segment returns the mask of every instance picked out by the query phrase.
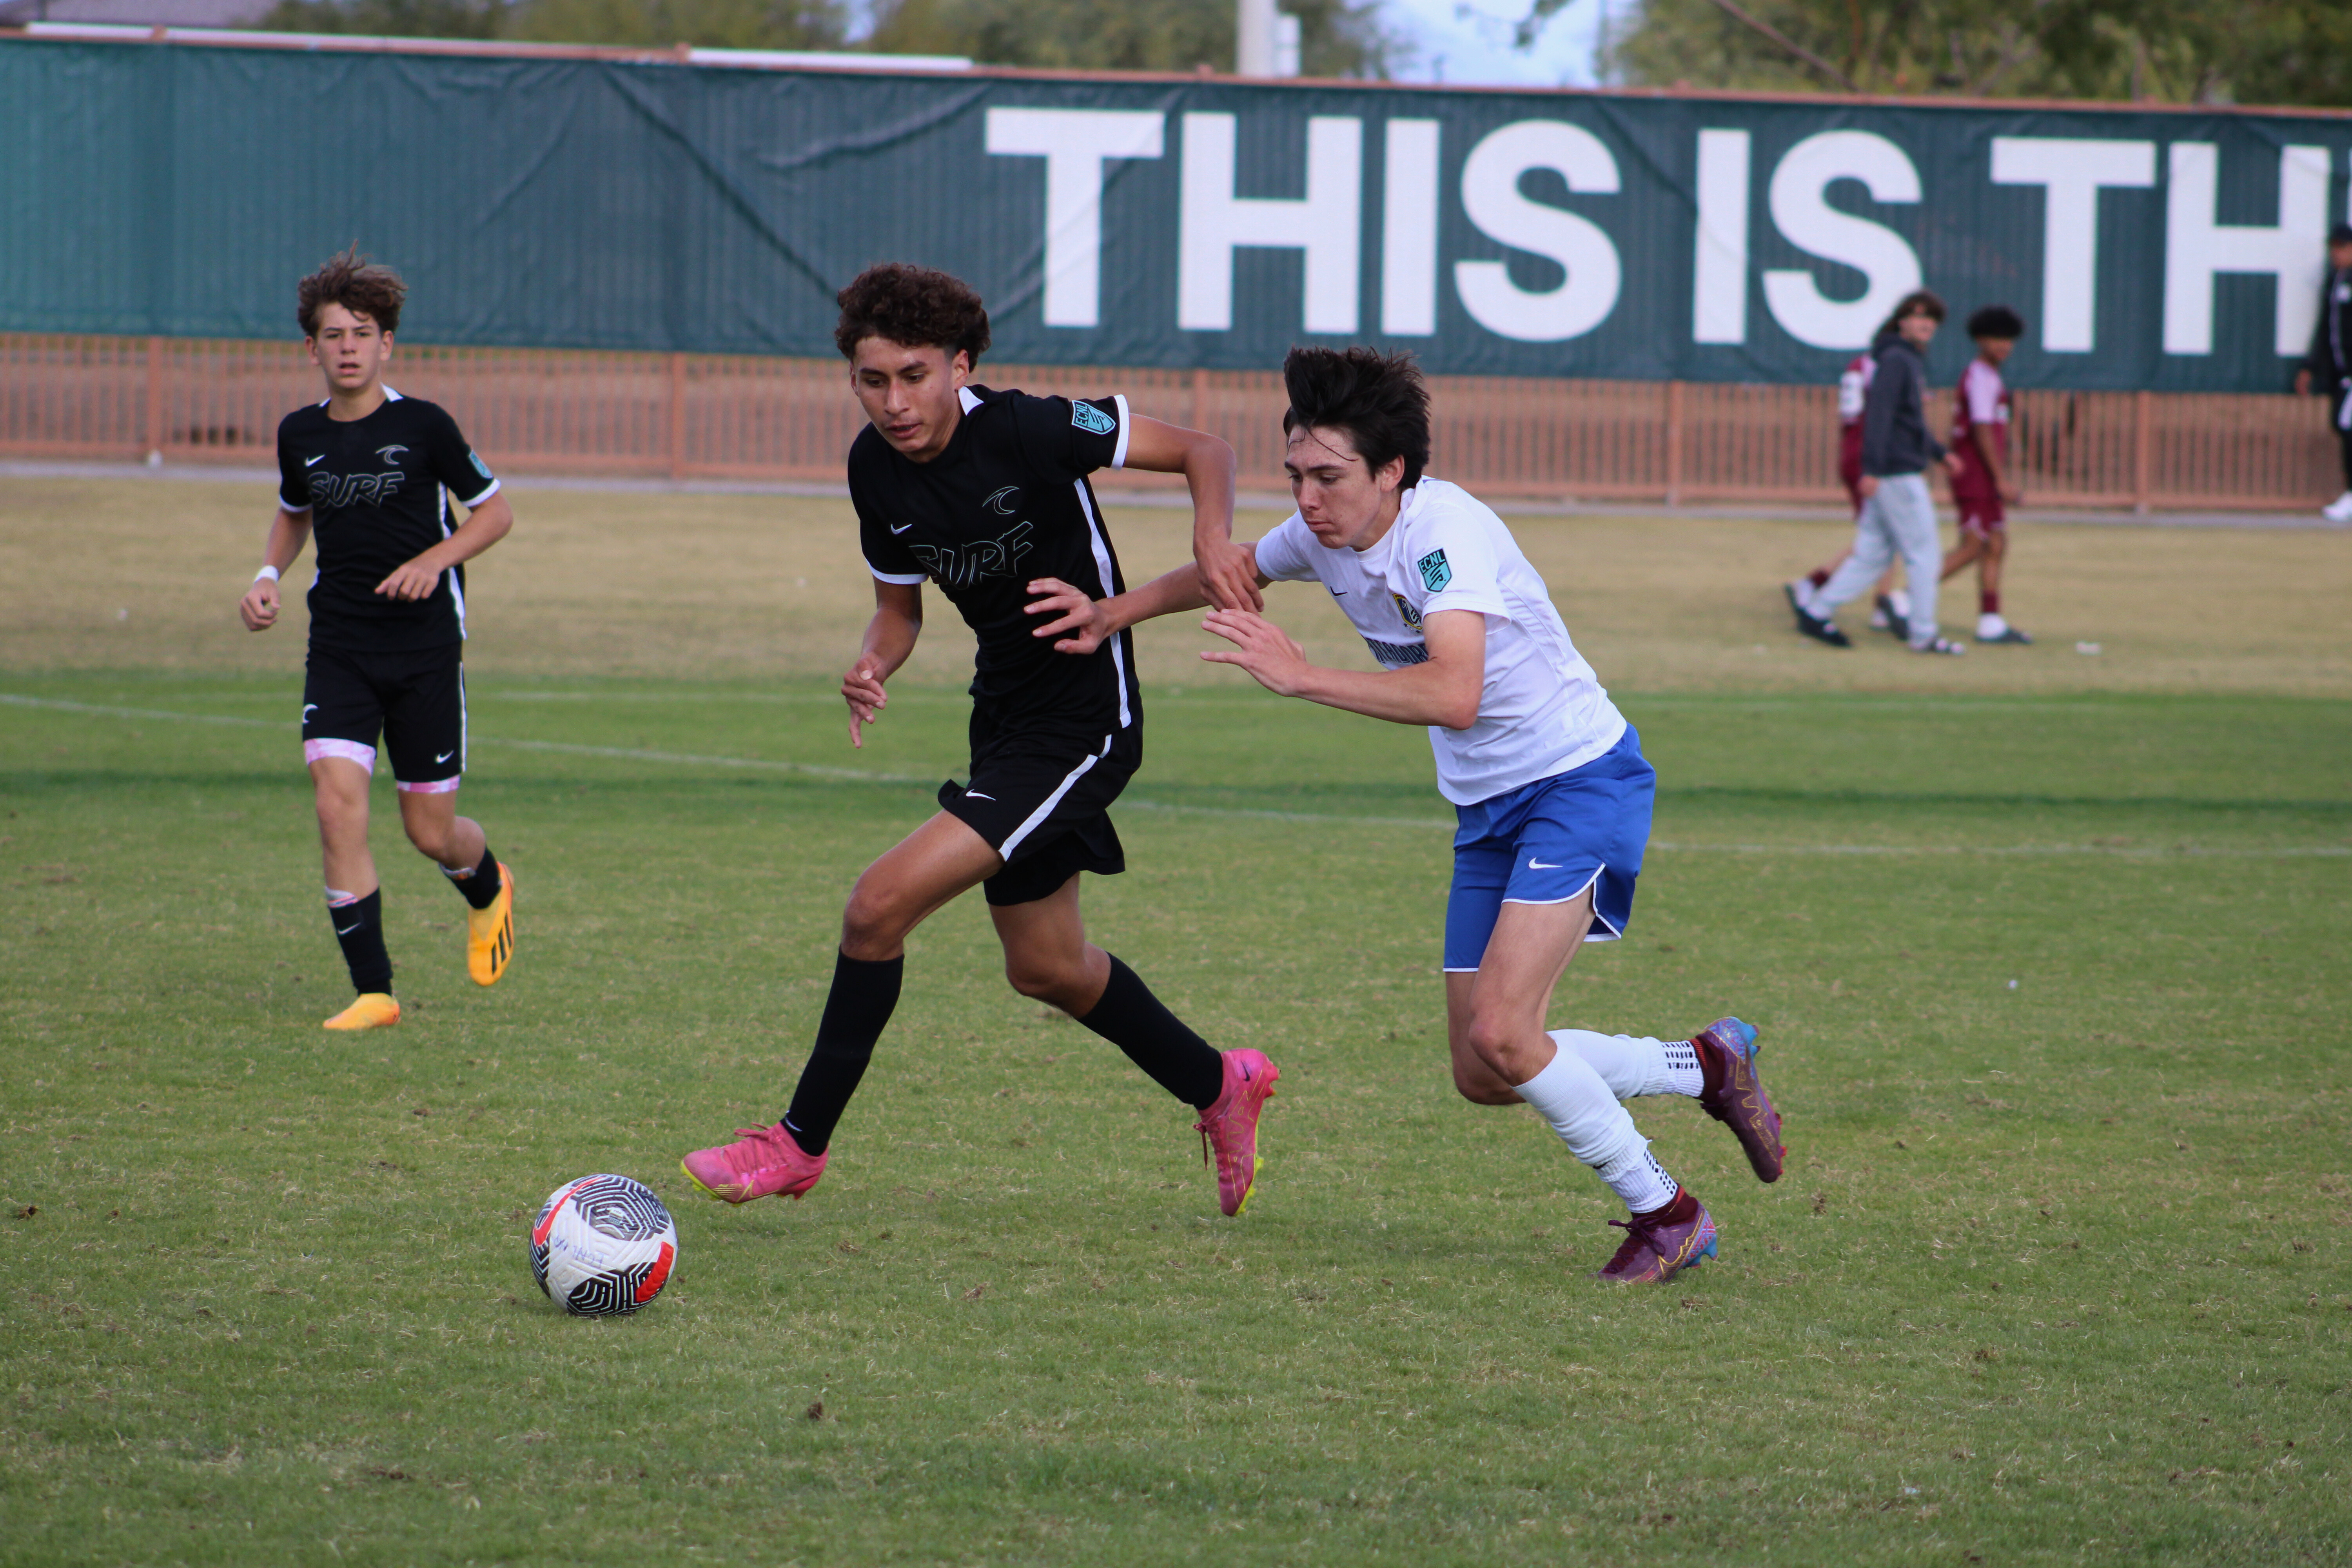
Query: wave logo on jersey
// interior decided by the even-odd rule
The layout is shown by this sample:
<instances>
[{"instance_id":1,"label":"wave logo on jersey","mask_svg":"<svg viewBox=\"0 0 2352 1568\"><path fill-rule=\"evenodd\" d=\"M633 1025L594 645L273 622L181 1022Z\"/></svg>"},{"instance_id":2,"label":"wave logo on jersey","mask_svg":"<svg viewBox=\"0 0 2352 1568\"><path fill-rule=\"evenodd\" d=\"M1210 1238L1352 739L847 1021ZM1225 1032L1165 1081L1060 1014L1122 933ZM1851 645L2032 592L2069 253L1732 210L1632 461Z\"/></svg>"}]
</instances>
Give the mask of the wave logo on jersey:
<instances>
[{"instance_id":1,"label":"wave logo on jersey","mask_svg":"<svg viewBox=\"0 0 2352 1568\"><path fill-rule=\"evenodd\" d=\"M1423 622L1420 614L1402 595L1392 593L1391 596L1402 619L1407 626L1415 631L1423 630Z\"/></svg>"},{"instance_id":2,"label":"wave logo on jersey","mask_svg":"<svg viewBox=\"0 0 2352 1568\"><path fill-rule=\"evenodd\" d=\"M383 473L340 476L322 470L314 470L309 475L310 495L314 507L341 508L355 505L382 503L396 496L408 475L396 468Z\"/></svg>"},{"instance_id":3,"label":"wave logo on jersey","mask_svg":"<svg viewBox=\"0 0 2352 1568\"><path fill-rule=\"evenodd\" d=\"M1024 520L997 538L961 546L909 543L909 551L943 588L971 587L985 578L1015 576L1019 559L1034 548L1025 537L1032 532L1032 524Z\"/></svg>"},{"instance_id":4,"label":"wave logo on jersey","mask_svg":"<svg viewBox=\"0 0 2352 1568\"><path fill-rule=\"evenodd\" d=\"M1439 549L1421 557L1415 564L1426 589L1433 594L1443 590L1451 581L1452 572L1444 549Z\"/></svg>"},{"instance_id":5,"label":"wave logo on jersey","mask_svg":"<svg viewBox=\"0 0 2352 1568\"><path fill-rule=\"evenodd\" d=\"M388 464L396 464L399 454L404 453L410 448L401 445L392 445L377 449L377 454L382 460Z\"/></svg>"},{"instance_id":6,"label":"wave logo on jersey","mask_svg":"<svg viewBox=\"0 0 2352 1568\"><path fill-rule=\"evenodd\" d=\"M982 503L983 509L1003 517L1013 517L1017 514L1021 495L1020 486L1006 486L999 489L987 497Z\"/></svg>"},{"instance_id":7,"label":"wave logo on jersey","mask_svg":"<svg viewBox=\"0 0 2352 1568\"><path fill-rule=\"evenodd\" d=\"M1110 435L1117 427L1117 422L1114 416L1086 402L1074 400L1072 422L1076 427L1096 435Z\"/></svg>"}]
</instances>

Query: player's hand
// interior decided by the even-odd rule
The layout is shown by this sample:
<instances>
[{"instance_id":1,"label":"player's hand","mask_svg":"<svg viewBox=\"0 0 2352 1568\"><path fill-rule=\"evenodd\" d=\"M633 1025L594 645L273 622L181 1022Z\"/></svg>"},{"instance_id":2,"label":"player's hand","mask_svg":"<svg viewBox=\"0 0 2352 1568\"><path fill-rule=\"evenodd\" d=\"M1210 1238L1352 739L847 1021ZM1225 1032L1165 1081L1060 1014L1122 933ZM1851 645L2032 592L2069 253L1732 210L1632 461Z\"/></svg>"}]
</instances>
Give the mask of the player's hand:
<instances>
[{"instance_id":1,"label":"player's hand","mask_svg":"<svg viewBox=\"0 0 2352 1568\"><path fill-rule=\"evenodd\" d=\"M862 749L862 728L875 721L880 710L887 704L882 677L870 660L861 660L844 679L841 690L850 710L849 732L854 748Z\"/></svg>"},{"instance_id":2,"label":"player's hand","mask_svg":"<svg viewBox=\"0 0 2352 1568\"><path fill-rule=\"evenodd\" d=\"M1226 538L1195 538L1195 556L1203 589L1214 607L1229 610L1262 611L1265 601L1255 581L1254 556L1244 547Z\"/></svg>"},{"instance_id":3,"label":"player's hand","mask_svg":"<svg viewBox=\"0 0 2352 1568\"><path fill-rule=\"evenodd\" d=\"M1238 665L1268 689L1280 696L1297 695L1310 667L1302 647L1275 625L1252 611L1219 609L1212 612L1204 618L1203 628L1234 644L1236 651L1205 650L1200 656L1205 661Z\"/></svg>"},{"instance_id":4,"label":"player's hand","mask_svg":"<svg viewBox=\"0 0 2352 1568\"><path fill-rule=\"evenodd\" d=\"M1948 479L1957 479L1963 471L1966 466L1965 461L1957 450L1948 451L1942 462Z\"/></svg>"},{"instance_id":5,"label":"player's hand","mask_svg":"<svg viewBox=\"0 0 2352 1568\"><path fill-rule=\"evenodd\" d=\"M1027 590L1036 596L1024 609L1032 616L1055 616L1060 618L1037 626L1032 636L1042 638L1069 634L1054 644L1055 650L1076 655L1091 654L1116 631L1104 601L1097 601L1082 590L1059 579L1047 577L1031 581Z\"/></svg>"},{"instance_id":6,"label":"player's hand","mask_svg":"<svg viewBox=\"0 0 2352 1568\"><path fill-rule=\"evenodd\" d=\"M268 578L257 578L241 600L238 608L241 618L249 632L258 632L268 629L276 623L279 610L278 583Z\"/></svg>"},{"instance_id":7,"label":"player's hand","mask_svg":"<svg viewBox=\"0 0 2352 1568\"><path fill-rule=\"evenodd\" d=\"M426 598L434 593L440 580L441 569L425 564L424 557L420 556L399 567L375 587L376 594L401 600L414 602Z\"/></svg>"},{"instance_id":8,"label":"player's hand","mask_svg":"<svg viewBox=\"0 0 2352 1568\"><path fill-rule=\"evenodd\" d=\"M1877 476L1864 474L1859 478L1856 487L1857 493L1865 500L1874 496L1880 487Z\"/></svg>"}]
</instances>

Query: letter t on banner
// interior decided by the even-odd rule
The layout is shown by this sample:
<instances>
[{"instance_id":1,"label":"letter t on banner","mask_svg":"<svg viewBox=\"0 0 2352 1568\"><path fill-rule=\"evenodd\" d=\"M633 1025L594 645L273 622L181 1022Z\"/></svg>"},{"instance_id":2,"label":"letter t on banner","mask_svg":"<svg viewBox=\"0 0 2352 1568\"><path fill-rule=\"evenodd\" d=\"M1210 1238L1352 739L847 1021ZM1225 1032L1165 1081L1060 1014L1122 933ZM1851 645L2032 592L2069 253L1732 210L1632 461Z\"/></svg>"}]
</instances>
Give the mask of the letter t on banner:
<instances>
[{"instance_id":1,"label":"letter t on banner","mask_svg":"<svg viewBox=\"0 0 2352 1568\"><path fill-rule=\"evenodd\" d=\"M1155 111L992 108L986 112L986 152L994 155L1041 156L1046 160L1044 322L1048 327L1093 328L1100 323L1101 212L1105 162L1114 159L1158 159L1163 153L1164 115Z\"/></svg>"},{"instance_id":2,"label":"letter t on banner","mask_svg":"<svg viewBox=\"0 0 2352 1568\"><path fill-rule=\"evenodd\" d=\"M1233 326L1233 251L1239 247L1301 249L1304 253L1304 331L1314 334L1349 334L1358 331L1361 206L1361 121L1352 117L1313 117L1307 122L1305 197L1297 201L1236 197L1236 120L1231 113L1186 113L1183 118L1178 325L1183 331L1225 331Z\"/></svg>"},{"instance_id":3,"label":"letter t on banner","mask_svg":"<svg viewBox=\"0 0 2352 1568\"><path fill-rule=\"evenodd\" d=\"M2165 268L2163 348L2166 353L2205 355L2211 352L2213 279L2217 272L2268 272L2275 277L2274 350L2282 356L2302 353L2314 326L2325 261L2330 154L2324 146L2289 145L2281 148L2278 173L2278 222L2275 226L2226 226L2215 222L2219 166L2218 148L2211 142L2178 142L2170 144Z\"/></svg>"},{"instance_id":4,"label":"letter t on banner","mask_svg":"<svg viewBox=\"0 0 2352 1568\"><path fill-rule=\"evenodd\" d=\"M2054 138L1995 137L1990 143L1990 178L1995 184L2042 185L2046 189L2041 344L2046 352L2083 353L2095 345L2099 191L2108 187L2149 187L2155 184L2155 147L2152 142Z\"/></svg>"}]
</instances>

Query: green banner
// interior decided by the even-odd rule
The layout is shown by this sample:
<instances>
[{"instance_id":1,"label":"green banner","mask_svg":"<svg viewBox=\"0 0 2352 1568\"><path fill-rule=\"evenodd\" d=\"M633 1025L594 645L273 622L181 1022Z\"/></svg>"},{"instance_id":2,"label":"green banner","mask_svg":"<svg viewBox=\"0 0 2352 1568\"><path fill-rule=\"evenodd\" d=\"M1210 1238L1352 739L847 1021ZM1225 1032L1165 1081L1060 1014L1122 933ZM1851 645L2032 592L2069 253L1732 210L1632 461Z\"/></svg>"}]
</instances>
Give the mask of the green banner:
<instances>
[{"instance_id":1,"label":"green banner","mask_svg":"<svg viewBox=\"0 0 2352 1568\"><path fill-rule=\"evenodd\" d=\"M293 331L293 280L348 242L401 268L413 288L403 335L422 342L830 355L835 289L871 261L907 258L959 272L989 298L999 359L1040 363L1265 369L1296 341L1371 342L1413 350L1436 373L1817 384L1832 378L1905 290L1925 284L1965 313L2005 302L2030 322L2009 374L2020 386L2279 391L2317 319L2327 228L2346 215L2352 118L2305 113L1970 107L1142 79L803 72L604 61L16 39L0 48L0 330L269 338ZM1948 331L1935 367L1947 379L1969 350Z\"/></svg>"}]
</instances>

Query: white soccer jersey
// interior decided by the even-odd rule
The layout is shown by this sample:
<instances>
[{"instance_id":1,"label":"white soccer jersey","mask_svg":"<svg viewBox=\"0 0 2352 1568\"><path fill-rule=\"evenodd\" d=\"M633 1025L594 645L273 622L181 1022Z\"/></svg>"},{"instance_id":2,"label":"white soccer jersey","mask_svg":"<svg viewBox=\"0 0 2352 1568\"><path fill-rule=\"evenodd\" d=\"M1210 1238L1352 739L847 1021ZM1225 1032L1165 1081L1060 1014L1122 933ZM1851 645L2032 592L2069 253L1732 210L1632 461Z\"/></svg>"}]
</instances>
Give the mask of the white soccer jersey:
<instances>
[{"instance_id":1,"label":"white soccer jersey","mask_svg":"<svg viewBox=\"0 0 2352 1568\"><path fill-rule=\"evenodd\" d=\"M1397 521L1366 552L1323 546L1296 513L1255 545L1256 568L1271 580L1322 582L1383 668L1394 668L1428 660L1422 627L1429 613L1473 609L1486 617L1486 670L1476 721L1467 730L1429 729L1442 794L1455 805L1475 804L1581 765L1609 752L1627 727L1572 642L1541 581L1498 516L1458 486L1426 477L1405 494Z\"/></svg>"}]
</instances>

